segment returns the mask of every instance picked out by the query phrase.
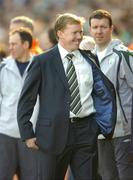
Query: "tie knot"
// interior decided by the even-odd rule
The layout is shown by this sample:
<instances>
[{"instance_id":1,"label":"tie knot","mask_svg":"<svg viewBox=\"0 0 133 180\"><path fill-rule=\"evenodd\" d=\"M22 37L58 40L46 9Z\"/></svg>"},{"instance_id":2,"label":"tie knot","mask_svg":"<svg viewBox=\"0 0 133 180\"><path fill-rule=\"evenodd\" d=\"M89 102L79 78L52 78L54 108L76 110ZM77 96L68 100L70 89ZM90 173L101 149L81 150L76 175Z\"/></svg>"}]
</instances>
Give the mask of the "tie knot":
<instances>
[{"instance_id":1,"label":"tie knot","mask_svg":"<svg viewBox=\"0 0 133 180\"><path fill-rule=\"evenodd\" d=\"M66 58L69 60L73 60L72 59L74 55L72 54L67 54Z\"/></svg>"}]
</instances>

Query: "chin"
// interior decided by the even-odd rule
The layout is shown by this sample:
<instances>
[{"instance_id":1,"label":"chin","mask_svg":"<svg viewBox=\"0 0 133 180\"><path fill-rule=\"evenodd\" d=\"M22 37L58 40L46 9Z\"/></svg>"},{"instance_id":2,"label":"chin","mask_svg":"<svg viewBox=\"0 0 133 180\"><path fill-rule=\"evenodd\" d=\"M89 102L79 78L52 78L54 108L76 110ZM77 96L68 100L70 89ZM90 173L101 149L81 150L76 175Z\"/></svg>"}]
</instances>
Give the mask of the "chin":
<instances>
[{"instance_id":1,"label":"chin","mask_svg":"<svg viewBox=\"0 0 133 180\"><path fill-rule=\"evenodd\" d=\"M79 47L71 49L71 51L74 51L79 49Z\"/></svg>"},{"instance_id":2,"label":"chin","mask_svg":"<svg viewBox=\"0 0 133 180\"><path fill-rule=\"evenodd\" d=\"M75 50L79 49L80 44L79 43L75 45Z\"/></svg>"}]
</instances>

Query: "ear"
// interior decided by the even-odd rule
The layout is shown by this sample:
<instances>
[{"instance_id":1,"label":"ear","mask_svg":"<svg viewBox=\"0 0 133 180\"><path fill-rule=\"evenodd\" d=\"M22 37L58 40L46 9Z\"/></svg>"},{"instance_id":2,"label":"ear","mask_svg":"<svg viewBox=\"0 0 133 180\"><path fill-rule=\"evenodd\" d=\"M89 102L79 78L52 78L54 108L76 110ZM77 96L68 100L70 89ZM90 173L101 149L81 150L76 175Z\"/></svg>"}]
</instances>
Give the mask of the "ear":
<instances>
[{"instance_id":1,"label":"ear","mask_svg":"<svg viewBox=\"0 0 133 180\"><path fill-rule=\"evenodd\" d=\"M29 49L29 42L28 41L24 41L23 45L24 49Z\"/></svg>"},{"instance_id":2,"label":"ear","mask_svg":"<svg viewBox=\"0 0 133 180\"><path fill-rule=\"evenodd\" d=\"M58 32L57 30L57 34L58 38L62 38L64 33L62 32L64 31L59 30Z\"/></svg>"},{"instance_id":3,"label":"ear","mask_svg":"<svg viewBox=\"0 0 133 180\"><path fill-rule=\"evenodd\" d=\"M112 33L114 29L114 28L113 24L111 27Z\"/></svg>"}]
</instances>

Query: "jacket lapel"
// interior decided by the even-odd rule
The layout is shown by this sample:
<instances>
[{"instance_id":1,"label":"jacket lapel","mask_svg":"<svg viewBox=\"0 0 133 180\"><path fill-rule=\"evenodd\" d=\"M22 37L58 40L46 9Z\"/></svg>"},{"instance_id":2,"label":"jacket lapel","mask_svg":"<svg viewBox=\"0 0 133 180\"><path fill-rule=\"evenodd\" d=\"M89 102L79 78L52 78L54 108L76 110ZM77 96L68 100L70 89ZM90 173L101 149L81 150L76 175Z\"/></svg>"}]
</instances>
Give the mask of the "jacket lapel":
<instances>
[{"instance_id":1,"label":"jacket lapel","mask_svg":"<svg viewBox=\"0 0 133 180\"><path fill-rule=\"evenodd\" d=\"M63 83L66 88L69 89L68 86L68 84L64 69L62 61L60 55L58 48L58 46L55 46L55 47L52 52L51 56L53 56L51 58L53 59L53 63L56 71L59 76L59 77Z\"/></svg>"}]
</instances>

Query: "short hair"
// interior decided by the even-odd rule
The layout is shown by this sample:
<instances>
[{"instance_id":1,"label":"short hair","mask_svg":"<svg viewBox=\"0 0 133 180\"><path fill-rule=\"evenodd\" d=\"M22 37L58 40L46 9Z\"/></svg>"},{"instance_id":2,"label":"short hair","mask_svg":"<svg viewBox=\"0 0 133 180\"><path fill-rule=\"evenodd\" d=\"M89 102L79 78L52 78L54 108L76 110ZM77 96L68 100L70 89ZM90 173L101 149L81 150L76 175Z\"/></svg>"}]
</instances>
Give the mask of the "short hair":
<instances>
[{"instance_id":1,"label":"short hair","mask_svg":"<svg viewBox=\"0 0 133 180\"><path fill-rule=\"evenodd\" d=\"M14 24L12 23L17 24L22 24L22 26L28 28L33 32L34 28L34 21L30 18L26 16L18 16L14 17L12 20L11 18L10 24Z\"/></svg>"},{"instance_id":2,"label":"short hair","mask_svg":"<svg viewBox=\"0 0 133 180\"><path fill-rule=\"evenodd\" d=\"M9 36L13 35L17 33L18 33L22 42L28 41L29 43L29 50L32 46L32 43L33 39L31 31L27 28L21 27L17 29L15 29L9 33Z\"/></svg>"},{"instance_id":3,"label":"short hair","mask_svg":"<svg viewBox=\"0 0 133 180\"><path fill-rule=\"evenodd\" d=\"M60 30L64 30L68 24L81 24L83 27L83 25L85 21L86 20L82 17L80 17L74 14L69 13L65 13L63 14L59 14L55 22L55 28L54 26L55 30L56 37L57 35L57 31Z\"/></svg>"},{"instance_id":4,"label":"short hair","mask_svg":"<svg viewBox=\"0 0 133 180\"><path fill-rule=\"evenodd\" d=\"M102 9L98 9L98 10L93 11L89 18L89 24L91 27L91 20L94 19L101 19L105 18L109 20L109 26L111 27L113 23L112 20L111 14L107 11Z\"/></svg>"}]
</instances>

